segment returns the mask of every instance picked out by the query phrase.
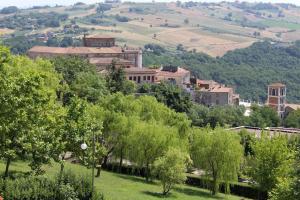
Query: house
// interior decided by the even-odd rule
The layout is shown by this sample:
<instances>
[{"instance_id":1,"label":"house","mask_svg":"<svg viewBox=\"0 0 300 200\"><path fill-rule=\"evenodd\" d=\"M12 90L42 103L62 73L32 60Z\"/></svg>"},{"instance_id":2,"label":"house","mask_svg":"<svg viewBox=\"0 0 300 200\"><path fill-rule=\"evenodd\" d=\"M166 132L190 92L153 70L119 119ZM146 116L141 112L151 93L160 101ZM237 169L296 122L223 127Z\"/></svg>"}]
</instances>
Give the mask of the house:
<instances>
[{"instance_id":1,"label":"house","mask_svg":"<svg viewBox=\"0 0 300 200\"><path fill-rule=\"evenodd\" d=\"M157 81L160 82L167 81L175 84L179 86L184 87L190 84L191 75L189 71L183 68L179 67L175 67L171 69L166 67L167 68L161 68L158 70L157 71Z\"/></svg>"},{"instance_id":2,"label":"house","mask_svg":"<svg viewBox=\"0 0 300 200\"><path fill-rule=\"evenodd\" d=\"M196 85L194 93L194 98L195 102L209 106L222 105L220 106L229 105L239 105L239 95L235 93L233 88L231 87L227 87L212 80L198 80L197 78L196 82L194 79L193 83L196 83Z\"/></svg>"}]
</instances>

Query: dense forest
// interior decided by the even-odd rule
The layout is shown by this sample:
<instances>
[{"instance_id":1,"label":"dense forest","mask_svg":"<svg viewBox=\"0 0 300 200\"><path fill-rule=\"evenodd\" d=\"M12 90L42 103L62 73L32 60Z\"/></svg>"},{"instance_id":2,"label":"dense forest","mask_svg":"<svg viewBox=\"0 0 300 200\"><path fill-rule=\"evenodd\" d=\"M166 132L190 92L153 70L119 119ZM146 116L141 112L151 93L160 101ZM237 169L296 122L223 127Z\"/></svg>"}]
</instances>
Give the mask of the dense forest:
<instances>
[{"instance_id":1,"label":"dense forest","mask_svg":"<svg viewBox=\"0 0 300 200\"><path fill-rule=\"evenodd\" d=\"M266 41L264 42L258 42L247 48L235 50L227 53L222 57L213 58L205 54L194 52L188 52L181 48L177 48L176 53L170 52L156 45L147 45L147 50L144 55L144 66L179 65L191 70L192 74L198 78L203 79L211 79L227 85L235 87L237 92L241 95L241 98L258 101L266 101L266 89L268 84L274 82L282 82L287 85L289 102L300 102L300 92L299 88L300 80L300 41L296 42L292 45L287 47L281 46Z\"/></svg>"}]
</instances>

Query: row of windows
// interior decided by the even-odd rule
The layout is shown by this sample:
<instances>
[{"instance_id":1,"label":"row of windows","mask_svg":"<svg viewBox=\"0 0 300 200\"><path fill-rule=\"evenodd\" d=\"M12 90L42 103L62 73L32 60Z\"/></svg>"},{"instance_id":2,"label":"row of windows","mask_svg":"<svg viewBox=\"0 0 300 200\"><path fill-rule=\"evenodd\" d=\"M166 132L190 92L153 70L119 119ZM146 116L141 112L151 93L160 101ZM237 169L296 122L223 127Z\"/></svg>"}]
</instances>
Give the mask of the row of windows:
<instances>
[{"instance_id":1,"label":"row of windows","mask_svg":"<svg viewBox=\"0 0 300 200\"><path fill-rule=\"evenodd\" d=\"M154 76L129 76L129 80L136 81L138 83L140 83L143 79L143 81L147 81L150 82L148 81L154 82Z\"/></svg>"},{"instance_id":2,"label":"row of windows","mask_svg":"<svg viewBox=\"0 0 300 200\"><path fill-rule=\"evenodd\" d=\"M285 94L285 89L283 88L279 89L270 89L269 91L269 95L275 96L279 96L278 93L279 92L280 92L280 96L284 96Z\"/></svg>"}]
</instances>

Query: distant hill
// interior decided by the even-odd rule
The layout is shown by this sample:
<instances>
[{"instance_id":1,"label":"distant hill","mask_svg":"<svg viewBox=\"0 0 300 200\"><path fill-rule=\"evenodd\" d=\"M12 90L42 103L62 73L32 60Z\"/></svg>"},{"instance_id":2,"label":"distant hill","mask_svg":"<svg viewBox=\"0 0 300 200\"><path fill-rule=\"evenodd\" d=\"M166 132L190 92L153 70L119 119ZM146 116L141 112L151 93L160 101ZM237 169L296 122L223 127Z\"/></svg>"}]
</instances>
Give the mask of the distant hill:
<instances>
[{"instance_id":1,"label":"distant hill","mask_svg":"<svg viewBox=\"0 0 300 200\"><path fill-rule=\"evenodd\" d=\"M167 52L162 52L158 54L147 52L144 57L144 63L149 66L158 64L173 65L180 65L185 66L192 71L193 75L201 79L212 79L225 84L235 86L238 93L241 93L241 98L249 99L265 102L267 93L267 85L273 82L277 82L279 81L287 84L287 93L289 102L300 102L300 42L296 42L293 46L284 47L268 42L258 42L247 48L229 52L222 57L217 59L204 54L188 52L179 52L175 53Z\"/></svg>"},{"instance_id":2,"label":"distant hill","mask_svg":"<svg viewBox=\"0 0 300 200\"><path fill-rule=\"evenodd\" d=\"M178 3L148 3L96 4L91 5L81 4L75 4L72 6L57 6L53 7L45 6L36 6L30 9L22 9L15 12L5 12L0 15L0 29L9 28L15 32L3 36L4 40L9 40L9 37L16 36L21 37L26 36L30 42L22 42L22 45L28 45L24 48L23 46L14 49L21 49L23 54L30 44L35 44L35 38L41 38L41 34L49 32L53 32L57 41L47 43L47 45L59 45L63 37L80 38L84 33L99 34L109 34L118 38L118 43L122 45L141 46L150 43L161 45L174 52L180 43L186 50L194 50L208 54L215 57L222 56L227 52L231 50L248 47L255 42L267 39L276 42L287 44L300 39L300 8L291 4L286 4L222 2L223 3L176 2ZM67 28L76 25L77 29Z\"/></svg>"}]
</instances>

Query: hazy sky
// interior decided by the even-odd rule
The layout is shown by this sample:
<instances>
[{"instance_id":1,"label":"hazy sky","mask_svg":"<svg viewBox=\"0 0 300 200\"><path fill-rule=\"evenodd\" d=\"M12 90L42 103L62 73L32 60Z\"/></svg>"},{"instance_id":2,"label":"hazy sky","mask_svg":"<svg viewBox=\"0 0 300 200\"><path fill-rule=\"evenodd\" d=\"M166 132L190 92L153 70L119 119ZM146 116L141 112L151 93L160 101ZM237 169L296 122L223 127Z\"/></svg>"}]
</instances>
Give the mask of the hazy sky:
<instances>
[{"instance_id":1,"label":"hazy sky","mask_svg":"<svg viewBox=\"0 0 300 200\"><path fill-rule=\"evenodd\" d=\"M102 1L96 0L0 0L0 8L7 6L11 6L12 5L17 6L22 8L27 7L31 7L35 5L57 5L55 4L64 5L70 5L75 3L79 1L87 3L91 3L100 2ZM291 3L295 4L300 5L300 0L246 0L244 1L255 2L262 2L285 3ZM199 0L201 2L214 2L221 1L223 0ZM130 1L141 2L149 2L153 0L132 0ZM171 0L156 0L157 2L162 1L164 2L169 1L173 1ZM198 1L197 0L193 0L196 1ZM172 0L175 1L177 0ZM244 0L239 0L242 1ZM181 0L183 1L185 0ZM230 0L232 1L234 0Z\"/></svg>"}]
</instances>

